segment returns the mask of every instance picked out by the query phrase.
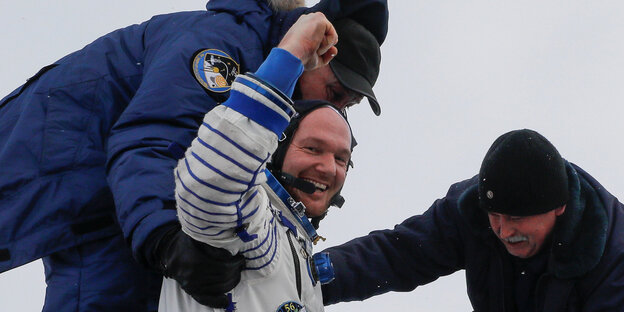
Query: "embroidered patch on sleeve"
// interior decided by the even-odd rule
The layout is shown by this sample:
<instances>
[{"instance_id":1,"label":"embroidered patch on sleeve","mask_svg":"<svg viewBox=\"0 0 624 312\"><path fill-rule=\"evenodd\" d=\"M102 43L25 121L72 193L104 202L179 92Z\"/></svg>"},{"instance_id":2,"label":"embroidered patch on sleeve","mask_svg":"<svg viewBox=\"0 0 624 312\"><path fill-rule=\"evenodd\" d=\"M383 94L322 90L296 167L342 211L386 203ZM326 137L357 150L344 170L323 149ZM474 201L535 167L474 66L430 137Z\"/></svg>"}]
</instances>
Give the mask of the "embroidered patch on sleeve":
<instances>
[{"instance_id":1,"label":"embroidered patch on sleeve","mask_svg":"<svg viewBox=\"0 0 624 312\"><path fill-rule=\"evenodd\" d=\"M192 70L194 75L197 80L206 90L218 93L223 93L229 91L232 83L240 71L239 64L234 61L229 55L222 51L215 49L206 49L198 52L195 56L192 63Z\"/></svg>"},{"instance_id":2,"label":"embroidered patch on sleeve","mask_svg":"<svg viewBox=\"0 0 624 312\"><path fill-rule=\"evenodd\" d=\"M278 312L304 312L307 310L302 305L296 302L292 301L289 301L284 303L275 311Z\"/></svg>"}]
</instances>

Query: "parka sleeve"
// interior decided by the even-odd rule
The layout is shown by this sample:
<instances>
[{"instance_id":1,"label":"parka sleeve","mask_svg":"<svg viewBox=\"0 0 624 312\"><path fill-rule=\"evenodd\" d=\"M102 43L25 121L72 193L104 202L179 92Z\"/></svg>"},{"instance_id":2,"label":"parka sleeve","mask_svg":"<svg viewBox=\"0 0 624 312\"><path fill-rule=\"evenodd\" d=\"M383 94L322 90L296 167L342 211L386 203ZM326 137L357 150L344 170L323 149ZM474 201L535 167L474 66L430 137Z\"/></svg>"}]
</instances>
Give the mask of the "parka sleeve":
<instances>
[{"instance_id":1,"label":"parka sleeve","mask_svg":"<svg viewBox=\"0 0 624 312\"><path fill-rule=\"evenodd\" d=\"M227 93L218 94L206 92L195 79L189 65L196 50L208 47L224 51L236 62L241 62L240 41L224 39L234 37L232 33L215 31L198 34L183 28L177 33L170 32L171 27L162 25L175 21L160 21L159 25L153 22L148 26L144 36L145 51L142 59L137 59L137 63L144 67L140 86L111 129L107 142L107 179L114 196L117 218L126 239L132 248L134 257L141 262L147 263L146 257L150 250L143 250L151 234L164 225L177 223L175 206L173 169L181 156L171 152L171 146L187 147L195 136L202 117L226 98ZM263 46L257 39L248 38L249 47ZM246 56L247 66L256 66L252 61L254 57ZM236 27L230 27L227 31L236 33ZM254 58L263 58L261 53ZM252 54L249 48L245 53Z\"/></svg>"},{"instance_id":2,"label":"parka sleeve","mask_svg":"<svg viewBox=\"0 0 624 312\"><path fill-rule=\"evenodd\" d=\"M361 300L391 291L410 291L421 285L431 282L442 276L448 275L463 268L463 249L457 223L456 197L447 195L447 197L437 200L424 214L411 217L392 229L375 231L365 236L354 239L342 245L330 248L323 252L329 252L335 273L335 279L330 283L323 286L323 297L325 305L348 301Z\"/></svg>"}]
</instances>

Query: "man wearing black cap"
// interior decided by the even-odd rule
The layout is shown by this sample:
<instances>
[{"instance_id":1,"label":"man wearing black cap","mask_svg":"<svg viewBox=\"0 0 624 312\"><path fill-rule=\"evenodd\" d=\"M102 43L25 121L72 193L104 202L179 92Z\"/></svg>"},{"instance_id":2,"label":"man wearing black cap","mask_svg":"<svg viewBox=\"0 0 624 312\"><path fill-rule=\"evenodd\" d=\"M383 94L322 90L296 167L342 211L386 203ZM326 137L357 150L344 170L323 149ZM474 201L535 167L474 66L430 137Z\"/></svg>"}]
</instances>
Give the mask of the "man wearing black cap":
<instances>
[{"instance_id":1,"label":"man wearing black cap","mask_svg":"<svg viewBox=\"0 0 624 312\"><path fill-rule=\"evenodd\" d=\"M324 304L364 299L390 291L408 291L464 268L466 272L468 294L474 311L624 311L624 206L593 178L579 167L566 161L548 140L535 131L524 129L509 132L498 138L486 153L478 176L452 185L445 197L436 201L424 214L411 217L391 230L376 231L342 245L328 249L335 271L336 280L323 286Z\"/></svg>"},{"instance_id":2,"label":"man wearing black cap","mask_svg":"<svg viewBox=\"0 0 624 312\"><path fill-rule=\"evenodd\" d=\"M520 258L528 258L537 254L548 238L554 227L556 218L564 213L569 198L568 181L565 164L556 149L541 135L529 131L508 133L498 138L493 144L484 159L479 175L479 202L481 209L487 212L491 229L511 255Z\"/></svg>"},{"instance_id":3,"label":"man wearing black cap","mask_svg":"<svg viewBox=\"0 0 624 312\"><path fill-rule=\"evenodd\" d=\"M333 22L340 39L336 45L338 53L329 65L321 67L313 71L305 72L299 80L299 86L303 85L307 87L295 90L294 98L317 99L327 99L341 109L357 104L362 98L366 97L373 111L378 116L382 113L372 88L378 76L381 59L380 47L373 34L360 24L351 19L347 18Z\"/></svg>"}]
</instances>

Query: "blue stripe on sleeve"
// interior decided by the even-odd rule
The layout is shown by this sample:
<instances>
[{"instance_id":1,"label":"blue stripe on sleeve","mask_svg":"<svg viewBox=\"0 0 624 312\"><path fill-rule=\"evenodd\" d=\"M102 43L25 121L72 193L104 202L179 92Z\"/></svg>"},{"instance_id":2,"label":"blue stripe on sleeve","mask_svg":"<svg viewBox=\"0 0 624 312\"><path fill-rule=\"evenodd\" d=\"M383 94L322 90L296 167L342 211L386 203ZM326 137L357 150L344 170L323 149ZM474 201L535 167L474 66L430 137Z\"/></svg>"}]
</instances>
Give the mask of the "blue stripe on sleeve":
<instances>
[{"instance_id":1,"label":"blue stripe on sleeve","mask_svg":"<svg viewBox=\"0 0 624 312\"><path fill-rule=\"evenodd\" d=\"M244 210L251 201L254 197L255 198L258 193L258 190L255 190L254 193L251 194L243 204L240 209L241 211Z\"/></svg>"},{"instance_id":2,"label":"blue stripe on sleeve","mask_svg":"<svg viewBox=\"0 0 624 312\"><path fill-rule=\"evenodd\" d=\"M197 141L205 147L211 150L218 155L227 160L241 169L246 172L252 174L254 173L254 170L249 169L244 166L232 158L206 142L201 139L201 138L197 137Z\"/></svg>"},{"instance_id":3,"label":"blue stripe on sleeve","mask_svg":"<svg viewBox=\"0 0 624 312\"><path fill-rule=\"evenodd\" d=\"M265 160L261 158L248 151L233 140L218 130L214 128L208 124L204 122L203 121L203 125L207 128L223 138L225 140L237 148L241 151L259 162L263 162Z\"/></svg>"},{"instance_id":4,"label":"blue stripe on sleeve","mask_svg":"<svg viewBox=\"0 0 624 312\"><path fill-rule=\"evenodd\" d=\"M265 237L262 242L261 242L256 246L253 247L242 251L239 253L247 253L255 250L261 247L271 236L272 231L270 229L268 232L267 230L267 234ZM270 221L269 225L272 229L275 219L274 216Z\"/></svg>"},{"instance_id":5,"label":"blue stripe on sleeve","mask_svg":"<svg viewBox=\"0 0 624 312\"><path fill-rule=\"evenodd\" d=\"M181 200L185 203L194 208L204 213L209 215L220 216L235 216L238 214L234 212L232 213L224 213L210 212L200 208L201 207L198 207L187 200L182 196L178 193L176 191L176 193Z\"/></svg>"},{"instance_id":6,"label":"blue stripe on sleeve","mask_svg":"<svg viewBox=\"0 0 624 312\"><path fill-rule=\"evenodd\" d=\"M182 226L188 230L189 231L198 235L210 237L213 237L218 236L222 234L227 231L225 229L213 234L204 233L196 231L190 228L183 223Z\"/></svg>"},{"instance_id":7,"label":"blue stripe on sleeve","mask_svg":"<svg viewBox=\"0 0 624 312\"><path fill-rule=\"evenodd\" d=\"M277 249L277 244L274 244L273 252L271 258L264 264L258 267L247 267L242 270L259 270L265 267L271 263L275 257ZM276 235L277 227L273 227L273 235Z\"/></svg>"},{"instance_id":8,"label":"blue stripe on sleeve","mask_svg":"<svg viewBox=\"0 0 624 312\"><path fill-rule=\"evenodd\" d=\"M268 231L271 237L270 242L269 240L269 245L266 251L263 253L259 255L252 257L245 257L245 259L249 261L252 260L256 260L265 257L271 250L274 245L277 244L276 233L277 232L272 231L273 227L270 227L272 228Z\"/></svg>"},{"instance_id":9,"label":"blue stripe on sleeve","mask_svg":"<svg viewBox=\"0 0 624 312\"><path fill-rule=\"evenodd\" d=\"M218 191L226 194L230 194L235 195L242 194L242 192L233 191L227 190L224 189L204 181L193 173L191 169L187 159L185 157L184 161L187 168L187 170L192 177L199 183L207 187Z\"/></svg>"},{"instance_id":10,"label":"blue stripe on sleeve","mask_svg":"<svg viewBox=\"0 0 624 312\"><path fill-rule=\"evenodd\" d=\"M246 86L263 95L273 103L280 108L289 116L294 115L294 110L283 102L281 99L277 98L271 93L266 90L261 86L251 81L246 79L247 77L255 79L258 83L262 83L262 80L250 74L245 75L237 77L236 82ZM281 92L274 90L274 92Z\"/></svg>"},{"instance_id":11,"label":"blue stripe on sleeve","mask_svg":"<svg viewBox=\"0 0 624 312\"><path fill-rule=\"evenodd\" d=\"M242 180L234 178L226 174L219 170L215 167L211 165L194 152L191 152L192 155L205 166L212 170L224 178L241 184L245 186L248 186L249 182L247 181Z\"/></svg>"},{"instance_id":12,"label":"blue stripe on sleeve","mask_svg":"<svg viewBox=\"0 0 624 312\"><path fill-rule=\"evenodd\" d=\"M246 215L242 216L241 219L243 221L252 216L258 211L259 207L258 205L257 207Z\"/></svg>"},{"instance_id":13,"label":"blue stripe on sleeve","mask_svg":"<svg viewBox=\"0 0 624 312\"><path fill-rule=\"evenodd\" d=\"M231 90L229 99L223 105L228 107L251 119L265 128L275 133L279 137L284 130L288 125L289 121L272 109L257 101L248 97L244 94L235 90Z\"/></svg>"},{"instance_id":14,"label":"blue stripe on sleeve","mask_svg":"<svg viewBox=\"0 0 624 312\"><path fill-rule=\"evenodd\" d=\"M191 226L196 229L201 231L205 231L209 229L217 228L217 229L219 228L213 225L210 225L202 227L199 226L194 224L187 219L183 216L181 217L184 221L184 222L187 226Z\"/></svg>"},{"instance_id":15,"label":"blue stripe on sleeve","mask_svg":"<svg viewBox=\"0 0 624 312\"><path fill-rule=\"evenodd\" d=\"M208 199L200 196L194 192L188 187L185 184L179 175L179 172L176 172L179 182L180 180L180 185L188 192L194 196L202 201L212 205L219 206L223 206L225 207L234 205L237 201L232 202L228 203L224 203L211 200Z\"/></svg>"},{"instance_id":16,"label":"blue stripe on sleeve","mask_svg":"<svg viewBox=\"0 0 624 312\"><path fill-rule=\"evenodd\" d=\"M234 224L237 222L235 221L213 221L202 218L194 215L190 212L184 209L183 207L179 206L177 207L185 213L185 214L194 219L204 222L214 224Z\"/></svg>"}]
</instances>

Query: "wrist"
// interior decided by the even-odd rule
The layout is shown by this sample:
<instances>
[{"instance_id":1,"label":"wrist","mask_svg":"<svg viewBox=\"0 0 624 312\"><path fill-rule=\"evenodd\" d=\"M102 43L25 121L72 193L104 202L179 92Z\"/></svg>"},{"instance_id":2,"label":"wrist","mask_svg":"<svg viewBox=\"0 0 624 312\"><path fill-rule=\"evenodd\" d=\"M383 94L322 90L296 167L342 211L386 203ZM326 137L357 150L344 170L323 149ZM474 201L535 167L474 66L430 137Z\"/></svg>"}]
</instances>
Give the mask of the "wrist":
<instances>
[{"instance_id":1,"label":"wrist","mask_svg":"<svg viewBox=\"0 0 624 312\"><path fill-rule=\"evenodd\" d=\"M303 65L300 59L285 49L277 48L273 48L266 59L255 73L255 75L261 78L288 96L292 96L296 83L304 69Z\"/></svg>"},{"instance_id":2,"label":"wrist","mask_svg":"<svg viewBox=\"0 0 624 312\"><path fill-rule=\"evenodd\" d=\"M163 273L164 269L164 260L169 251L169 248L175 235L180 229L180 225L176 222L172 223L169 223L157 228L150 233L143 246L141 254L144 255L144 259L136 259L138 260L149 268L158 272Z\"/></svg>"}]
</instances>

